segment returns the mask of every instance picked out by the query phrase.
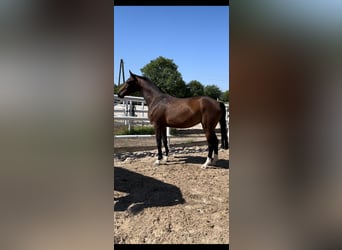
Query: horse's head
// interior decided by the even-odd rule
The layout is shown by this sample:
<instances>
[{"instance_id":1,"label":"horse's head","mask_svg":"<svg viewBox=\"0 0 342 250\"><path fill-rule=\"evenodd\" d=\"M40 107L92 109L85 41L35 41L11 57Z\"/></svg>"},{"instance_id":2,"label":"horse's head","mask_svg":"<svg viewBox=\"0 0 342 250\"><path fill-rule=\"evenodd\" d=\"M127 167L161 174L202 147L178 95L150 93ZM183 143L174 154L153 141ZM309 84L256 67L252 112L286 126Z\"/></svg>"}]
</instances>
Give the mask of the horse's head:
<instances>
[{"instance_id":1,"label":"horse's head","mask_svg":"<svg viewBox=\"0 0 342 250\"><path fill-rule=\"evenodd\" d=\"M119 90L118 95L118 97L122 98L125 96L133 93L140 90L140 87L138 83L138 79L137 76L130 71L130 76L124 84Z\"/></svg>"}]
</instances>

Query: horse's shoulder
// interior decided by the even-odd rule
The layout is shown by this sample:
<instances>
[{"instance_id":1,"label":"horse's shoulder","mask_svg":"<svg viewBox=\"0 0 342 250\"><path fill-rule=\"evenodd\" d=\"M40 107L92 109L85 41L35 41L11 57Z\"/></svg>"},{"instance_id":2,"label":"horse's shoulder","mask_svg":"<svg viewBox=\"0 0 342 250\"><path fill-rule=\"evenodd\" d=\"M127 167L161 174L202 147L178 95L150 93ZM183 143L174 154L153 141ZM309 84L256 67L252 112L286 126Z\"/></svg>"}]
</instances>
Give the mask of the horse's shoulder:
<instances>
[{"instance_id":1,"label":"horse's shoulder","mask_svg":"<svg viewBox=\"0 0 342 250\"><path fill-rule=\"evenodd\" d=\"M154 104L159 105L168 101L169 101L169 98L170 96L166 94L163 94L155 98L154 103Z\"/></svg>"}]
</instances>

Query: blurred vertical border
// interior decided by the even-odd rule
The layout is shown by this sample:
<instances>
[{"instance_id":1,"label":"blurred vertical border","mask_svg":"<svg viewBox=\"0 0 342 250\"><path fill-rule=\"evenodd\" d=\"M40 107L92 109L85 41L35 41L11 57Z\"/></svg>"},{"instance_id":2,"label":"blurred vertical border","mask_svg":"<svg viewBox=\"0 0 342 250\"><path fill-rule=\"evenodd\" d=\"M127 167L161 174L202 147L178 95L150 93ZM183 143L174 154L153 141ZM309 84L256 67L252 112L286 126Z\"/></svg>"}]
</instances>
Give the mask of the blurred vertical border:
<instances>
[{"instance_id":1,"label":"blurred vertical border","mask_svg":"<svg viewBox=\"0 0 342 250\"><path fill-rule=\"evenodd\" d=\"M231 0L230 5L230 189L230 245L234 249L341 249L342 221L342 168L341 148L342 142L342 98L341 47L342 1L237 1Z\"/></svg>"},{"instance_id":2,"label":"blurred vertical border","mask_svg":"<svg viewBox=\"0 0 342 250\"><path fill-rule=\"evenodd\" d=\"M113 77L113 7L111 1L72 1L6 0L0 2L0 27L1 31L0 54L0 79L0 167L0 189L1 197L0 216L1 224L0 249L111 249L113 245L113 157L112 121Z\"/></svg>"}]
</instances>

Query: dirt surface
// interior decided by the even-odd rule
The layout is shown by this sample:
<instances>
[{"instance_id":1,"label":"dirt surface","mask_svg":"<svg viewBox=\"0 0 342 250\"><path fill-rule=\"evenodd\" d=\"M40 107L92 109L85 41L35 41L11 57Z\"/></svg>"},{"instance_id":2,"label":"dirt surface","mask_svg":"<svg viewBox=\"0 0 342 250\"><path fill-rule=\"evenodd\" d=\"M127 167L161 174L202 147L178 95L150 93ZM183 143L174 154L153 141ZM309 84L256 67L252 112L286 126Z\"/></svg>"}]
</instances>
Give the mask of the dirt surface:
<instances>
[{"instance_id":1,"label":"dirt surface","mask_svg":"<svg viewBox=\"0 0 342 250\"><path fill-rule=\"evenodd\" d=\"M155 144L155 138L133 139L115 142L114 155L114 244L137 243L168 243L172 244L195 243L199 244L208 243L229 244L229 150L220 150L217 166L206 169L201 169L200 165L205 162L207 154L205 143L198 143L201 141L205 142L205 137L200 139L191 141L187 138L179 139L171 138L171 151L169 160L156 167L152 166L155 160L156 149L151 149ZM130 149L135 152L125 156L121 152L129 153ZM142 150L139 155L138 149Z\"/></svg>"}]
</instances>

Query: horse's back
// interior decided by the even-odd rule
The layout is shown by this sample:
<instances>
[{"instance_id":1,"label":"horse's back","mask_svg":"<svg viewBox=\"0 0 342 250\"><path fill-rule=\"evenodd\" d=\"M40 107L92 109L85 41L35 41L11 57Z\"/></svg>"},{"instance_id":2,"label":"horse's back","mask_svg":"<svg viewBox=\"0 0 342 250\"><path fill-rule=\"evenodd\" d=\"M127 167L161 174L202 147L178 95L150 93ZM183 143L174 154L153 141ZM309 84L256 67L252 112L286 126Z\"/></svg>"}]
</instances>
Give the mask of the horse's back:
<instances>
[{"instance_id":1,"label":"horse's back","mask_svg":"<svg viewBox=\"0 0 342 250\"><path fill-rule=\"evenodd\" d=\"M194 112L202 112L200 113L211 112L217 115L221 112L221 108L219 102L210 97L206 96L198 96L196 97L180 98L176 98L177 101L174 103L178 103L181 105L190 107L193 111Z\"/></svg>"}]
</instances>

